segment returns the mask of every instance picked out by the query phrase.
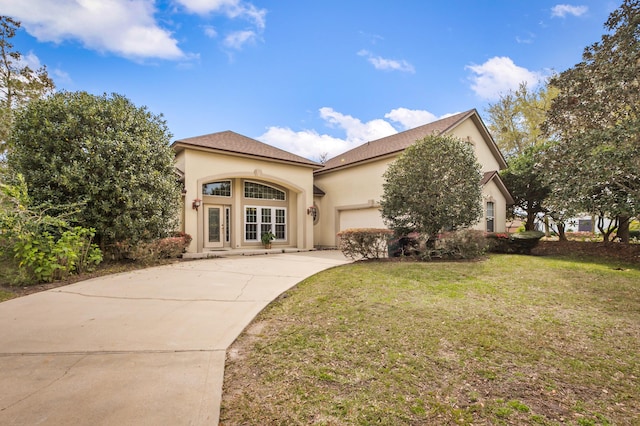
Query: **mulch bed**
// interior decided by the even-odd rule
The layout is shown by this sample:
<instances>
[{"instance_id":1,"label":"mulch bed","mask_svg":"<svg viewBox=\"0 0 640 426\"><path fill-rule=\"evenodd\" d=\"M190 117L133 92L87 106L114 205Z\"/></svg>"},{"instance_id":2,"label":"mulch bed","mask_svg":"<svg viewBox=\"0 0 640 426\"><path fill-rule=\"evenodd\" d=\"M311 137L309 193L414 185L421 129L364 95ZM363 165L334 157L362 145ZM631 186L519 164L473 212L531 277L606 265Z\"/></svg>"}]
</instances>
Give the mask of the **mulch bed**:
<instances>
[{"instance_id":1,"label":"mulch bed","mask_svg":"<svg viewBox=\"0 0 640 426\"><path fill-rule=\"evenodd\" d=\"M591 259L600 258L610 260L617 260L627 263L635 263L640 264L640 244L605 243L599 242L559 241L540 241L538 245L532 250L531 254L539 256L559 256L566 255L577 256Z\"/></svg>"}]
</instances>

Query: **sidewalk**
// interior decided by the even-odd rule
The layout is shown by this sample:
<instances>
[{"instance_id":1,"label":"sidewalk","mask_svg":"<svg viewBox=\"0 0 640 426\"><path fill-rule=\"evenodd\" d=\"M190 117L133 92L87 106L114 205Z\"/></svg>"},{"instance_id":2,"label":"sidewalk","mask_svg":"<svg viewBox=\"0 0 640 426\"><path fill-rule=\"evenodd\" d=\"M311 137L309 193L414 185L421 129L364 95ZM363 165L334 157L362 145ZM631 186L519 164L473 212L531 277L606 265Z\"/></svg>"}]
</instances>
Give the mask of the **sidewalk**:
<instances>
[{"instance_id":1,"label":"sidewalk","mask_svg":"<svg viewBox=\"0 0 640 426\"><path fill-rule=\"evenodd\" d=\"M277 296L307 277L325 269L350 262L338 251L314 251L300 253L234 257L186 262L93 279L0 303L0 425L214 425L218 423L226 349L258 313Z\"/></svg>"}]
</instances>

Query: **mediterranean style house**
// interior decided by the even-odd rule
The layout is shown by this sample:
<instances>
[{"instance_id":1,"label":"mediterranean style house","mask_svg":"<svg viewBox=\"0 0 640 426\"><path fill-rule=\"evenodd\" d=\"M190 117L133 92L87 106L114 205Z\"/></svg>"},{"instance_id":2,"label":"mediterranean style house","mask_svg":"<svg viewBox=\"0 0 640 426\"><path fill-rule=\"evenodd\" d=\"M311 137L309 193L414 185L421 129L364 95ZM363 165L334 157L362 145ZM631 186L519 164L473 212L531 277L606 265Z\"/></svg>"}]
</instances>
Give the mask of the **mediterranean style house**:
<instances>
[{"instance_id":1,"label":"mediterranean style house","mask_svg":"<svg viewBox=\"0 0 640 426\"><path fill-rule=\"evenodd\" d=\"M482 186L484 218L473 228L491 232L505 232L506 206L514 202L497 172L506 167L506 162L475 109L377 140L371 141L320 164L236 133L228 131L179 140L172 144L176 157L176 168L184 184L181 218L182 230L193 237L188 252L199 253L221 250L262 248L261 235L269 231L274 234L273 249L306 249L336 247L338 231L349 228L385 227L379 211L379 201L382 195L383 174L389 164L411 144L431 134L445 134L457 137L472 145L483 172Z\"/></svg>"}]
</instances>

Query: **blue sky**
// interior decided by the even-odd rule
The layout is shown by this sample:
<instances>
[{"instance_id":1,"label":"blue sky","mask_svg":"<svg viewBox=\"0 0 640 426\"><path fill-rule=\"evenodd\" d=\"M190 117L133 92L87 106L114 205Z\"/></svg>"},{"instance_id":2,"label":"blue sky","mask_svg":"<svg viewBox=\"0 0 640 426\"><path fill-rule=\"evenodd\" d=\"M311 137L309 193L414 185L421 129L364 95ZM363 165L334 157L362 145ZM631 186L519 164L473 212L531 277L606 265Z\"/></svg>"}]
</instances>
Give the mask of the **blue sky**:
<instances>
[{"instance_id":1,"label":"blue sky","mask_svg":"<svg viewBox=\"0 0 640 426\"><path fill-rule=\"evenodd\" d=\"M596 0L559 1L481 0L379 0L373 1L343 0L0 0L0 13L22 21L22 28L12 42L31 66L45 65L58 90L118 93L164 117L175 140L228 129L315 160L325 153L331 157L358 145L444 116L476 108L484 117L487 106L525 80L532 88L554 72L560 72L579 62L584 48L600 39L608 15L620 5L620 1Z\"/></svg>"}]
</instances>

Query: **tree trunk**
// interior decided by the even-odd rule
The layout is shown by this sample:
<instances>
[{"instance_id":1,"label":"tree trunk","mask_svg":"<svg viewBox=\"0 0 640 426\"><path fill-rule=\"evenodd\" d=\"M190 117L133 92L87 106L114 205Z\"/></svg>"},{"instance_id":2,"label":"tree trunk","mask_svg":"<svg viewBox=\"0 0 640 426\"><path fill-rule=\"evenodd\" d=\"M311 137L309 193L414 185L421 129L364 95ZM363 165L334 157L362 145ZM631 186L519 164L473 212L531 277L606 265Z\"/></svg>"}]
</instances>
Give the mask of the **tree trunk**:
<instances>
[{"instance_id":1,"label":"tree trunk","mask_svg":"<svg viewBox=\"0 0 640 426\"><path fill-rule=\"evenodd\" d=\"M551 231L549 223L549 218L546 214L544 217L545 236L547 237L547 238L551 236Z\"/></svg>"},{"instance_id":2,"label":"tree trunk","mask_svg":"<svg viewBox=\"0 0 640 426\"><path fill-rule=\"evenodd\" d=\"M629 227L630 221L630 216L619 216L619 226L617 232L617 237L621 239L619 240L624 243L629 243L630 241Z\"/></svg>"},{"instance_id":3,"label":"tree trunk","mask_svg":"<svg viewBox=\"0 0 640 426\"><path fill-rule=\"evenodd\" d=\"M527 203L527 215L525 225L525 231L533 231L535 226L535 221L536 215L533 211L533 209L531 203Z\"/></svg>"},{"instance_id":4,"label":"tree trunk","mask_svg":"<svg viewBox=\"0 0 640 426\"><path fill-rule=\"evenodd\" d=\"M557 223L558 232L559 240L562 241L568 241L567 236L566 238L565 230L566 226L565 223Z\"/></svg>"},{"instance_id":5,"label":"tree trunk","mask_svg":"<svg viewBox=\"0 0 640 426\"><path fill-rule=\"evenodd\" d=\"M604 223L605 219L602 215L598 215L598 229L603 237L603 242L605 243L609 242L609 238L614 231L618 228L619 221L619 217L615 217L615 221L611 221L606 230L604 227Z\"/></svg>"}]
</instances>

